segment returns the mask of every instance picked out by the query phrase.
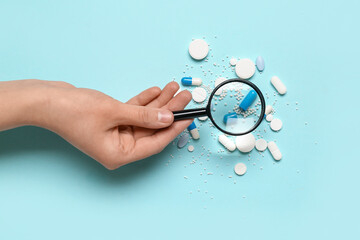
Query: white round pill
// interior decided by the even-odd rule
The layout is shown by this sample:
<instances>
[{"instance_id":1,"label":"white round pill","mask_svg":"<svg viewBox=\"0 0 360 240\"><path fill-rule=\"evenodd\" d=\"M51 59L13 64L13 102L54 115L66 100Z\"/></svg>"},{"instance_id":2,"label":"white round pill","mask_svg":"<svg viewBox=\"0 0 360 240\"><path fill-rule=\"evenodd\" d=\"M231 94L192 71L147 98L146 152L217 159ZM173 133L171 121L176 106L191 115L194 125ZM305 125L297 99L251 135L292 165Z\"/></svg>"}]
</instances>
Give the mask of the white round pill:
<instances>
[{"instance_id":1,"label":"white round pill","mask_svg":"<svg viewBox=\"0 0 360 240\"><path fill-rule=\"evenodd\" d=\"M197 60L201 60L205 58L208 54L209 50L209 47L207 43L202 39L196 39L190 43L189 48L189 53L192 58Z\"/></svg>"},{"instance_id":2,"label":"white round pill","mask_svg":"<svg viewBox=\"0 0 360 240\"><path fill-rule=\"evenodd\" d=\"M248 134L240 136L237 136L235 140L236 144L236 148L237 147L239 151L244 152L244 153L252 151L255 146L255 142L256 142L255 138L252 133L248 133Z\"/></svg>"},{"instance_id":3,"label":"white round pill","mask_svg":"<svg viewBox=\"0 0 360 240\"><path fill-rule=\"evenodd\" d=\"M235 58L231 58L230 60L230 64L231 66L235 66L238 60Z\"/></svg>"},{"instance_id":4,"label":"white round pill","mask_svg":"<svg viewBox=\"0 0 360 240\"><path fill-rule=\"evenodd\" d=\"M247 170L247 168L245 164L243 163L239 163L235 165L234 170L236 174L241 176L245 174Z\"/></svg>"},{"instance_id":5,"label":"white round pill","mask_svg":"<svg viewBox=\"0 0 360 240\"><path fill-rule=\"evenodd\" d=\"M192 97L194 101L200 103L204 101L205 101L206 97L207 97L207 93L205 89L201 87L199 87L195 88L192 92Z\"/></svg>"},{"instance_id":6,"label":"white round pill","mask_svg":"<svg viewBox=\"0 0 360 240\"><path fill-rule=\"evenodd\" d=\"M274 118L272 114L270 114L266 116L266 121L271 122L273 119Z\"/></svg>"},{"instance_id":7,"label":"white round pill","mask_svg":"<svg viewBox=\"0 0 360 240\"><path fill-rule=\"evenodd\" d=\"M249 59L239 59L241 60L237 61L235 69L237 76L242 79L248 79L252 77L254 75L255 71L255 65L253 61Z\"/></svg>"},{"instance_id":8,"label":"white round pill","mask_svg":"<svg viewBox=\"0 0 360 240\"><path fill-rule=\"evenodd\" d=\"M197 118L201 121L206 121L208 118L208 116L204 116L203 117L199 117Z\"/></svg>"},{"instance_id":9,"label":"white round pill","mask_svg":"<svg viewBox=\"0 0 360 240\"><path fill-rule=\"evenodd\" d=\"M271 129L274 131L278 131L282 128L282 124L283 125L281 120L279 119L273 119L270 124Z\"/></svg>"},{"instance_id":10,"label":"white round pill","mask_svg":"<svg viewBox=\"0 0 360 240\"><path fill-rule=\"evenodd\" d=\"M263 139L260 139L256 140L255 146L258 151L265 151L267 147L267 141Z\"/></svg>"},{"instance_id":11,"label":"white round pill","mask_svg":"<svg viewBox=\"0 0 360 240\"><path fill-rule=\"evenodd\" d=\"M215 82L215 87L216 87L223 82L227 80L227 79L223 77L220 77L216 79ZM218 89L215 93L215 95L220 95L222 93L223 89L224 88L222 88Z\"/></svg>"},{"instance_id":12,"label":"white round pill","mask_svg":"<svg viewBox=\"0 0 360 240\"><path fill-rule=\"evenodd\" d=\"M193 152L194 151L194 147L195 146L192 145L188 146L188 150L189 152Z\"/></svg>"}]
</instances>

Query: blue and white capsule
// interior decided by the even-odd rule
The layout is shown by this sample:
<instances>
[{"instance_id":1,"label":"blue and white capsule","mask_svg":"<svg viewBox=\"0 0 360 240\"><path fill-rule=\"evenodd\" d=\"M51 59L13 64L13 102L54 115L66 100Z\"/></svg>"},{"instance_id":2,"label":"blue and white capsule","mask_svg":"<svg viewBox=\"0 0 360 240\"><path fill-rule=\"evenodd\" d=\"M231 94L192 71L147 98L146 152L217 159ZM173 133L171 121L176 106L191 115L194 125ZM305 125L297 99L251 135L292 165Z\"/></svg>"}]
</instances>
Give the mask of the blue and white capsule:
<instances>
[{"instance_id":1,"label":"blue and white capsule","mask_svg":"<svg viewBox=\"0 0 360 240\"><path fill-rule=\"evenodd\" d=\"M181 80L182 85L187 86L200 86L202 84L202 80L199 78L185 77L184 76Z\"/></svg>"},{"instance_id":2,"label":"blue and white capsule","mask_svg":"<svg viewBox=\"0 0 360 240\"><path fill-rule=\"evenodd\" d=\"M224 114L223 122L227 125L229 123L234 122L234 119L237 119L237 114L234 112L230 112L232 113L229 113L225 115Z\"/></svg>"},{"instance_id":3,"label":"blue and white capsule","mask_svg":"<svg viewBox=\"0 0 360 240\"><path fill-rule=\"evenodd\" d=\"M257 98L257 94L255 90L250 90L243 100L242 101L239 106L239 107L242 111L246 111L251 105L255 100Z\"/></svg>"},{"instance_id":4,"label":"blue and white capsule","mask_svg":"<svg viewBox=\"0 0 360 240\"><path fill-rule=\"evenodd\" d=\"M191 135L194 140L195 138L195 140L200 138L200 137L197 127L195 123L195 121L194 121L187 127L189 128L187 128Z\"/></svg>"}]
</instances>

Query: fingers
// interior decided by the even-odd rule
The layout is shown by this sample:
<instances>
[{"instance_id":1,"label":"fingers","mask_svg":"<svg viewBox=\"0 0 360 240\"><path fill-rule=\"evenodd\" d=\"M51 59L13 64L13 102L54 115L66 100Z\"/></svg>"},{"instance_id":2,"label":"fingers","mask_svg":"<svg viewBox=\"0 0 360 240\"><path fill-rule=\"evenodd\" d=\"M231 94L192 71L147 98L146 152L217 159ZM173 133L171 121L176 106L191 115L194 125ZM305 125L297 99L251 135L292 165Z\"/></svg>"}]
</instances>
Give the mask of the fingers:
<instances>
[{"instance_id":1,"label":"fingers","mask_svg":"<svg viewBox=\"0 0 360 240\"><path fill-rule=\"evenodd\" d=\"M159 96L162 91L161 90L159 87L153 87L146 90L145 90L136 96L130 99L127 103L130 104L135 105L144 106L148 104L152 101Z\"/></svg>"},{"instance_id":2,"label":"fingers","mask_svg":"<svg viewBox=\"0 0 360 240\"><path fill-rule=\"evenodd\" d=\"M138 106L129 104L119 103L119 107L117 110L118 114L116 117L116 124L121 125L126 125L135 126L152 129L156 129L168 127L170 125L171 125L174 119L172 112L166 109L155 108L144 106Z\"/></svg>"},{"instance_id":3,"label":"fingers","mask_svg":"<svg viewBox=\"0 0 360 240\"><path fill-rule=\"evenodd\" d=\"M174 82L171 82L167 84L161 92L160 96L159 96L146 106L159 108L164 106L165 105L173 98L174 94L178 91L179 87L178 83Z\"/></svg>"},{"instance_id":4,"label":"fingers","mask_svg":"<svg viewBox=\"0 0 360 240\"><path fill-rule=\"evenodd\" d=\"M160 152L177 136L191 124L193 120L192 119L188 120L184 120L175 122L168 128L160 130L153 134L149 136L147 136L137 139L135 146L134 156L135 160L141 159L156 154ZM191 94L187 91L181 91L169 104L169 110L179 110L184 109L186 105L190 102L191 98Z\"/></svg>"}]
</instances>

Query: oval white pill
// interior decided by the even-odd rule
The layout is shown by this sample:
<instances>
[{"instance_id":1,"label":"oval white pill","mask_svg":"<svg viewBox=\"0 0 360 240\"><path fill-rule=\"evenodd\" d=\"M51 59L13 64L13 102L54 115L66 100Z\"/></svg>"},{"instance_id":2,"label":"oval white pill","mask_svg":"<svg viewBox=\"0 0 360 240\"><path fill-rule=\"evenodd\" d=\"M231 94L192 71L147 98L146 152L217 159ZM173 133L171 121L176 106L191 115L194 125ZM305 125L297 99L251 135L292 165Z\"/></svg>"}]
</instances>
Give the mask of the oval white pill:
<instances>
[{"instance_id":1,"label":"oval white pill","mask_svg":"<svg viewBox=\"0 0 360 240\"><path fill-rule=\"evenodd\" d=\"M282 95L286 93L287 91L286 87L282 82L277 76L273 76L271 79L271 82L272 84L278 92L278 93Z\"/></svg>"},{"instance_id":2,"label":"oval white pill","mask_svg":"<svg viewBox=\"0 0 360 240\"><path fill-rule=\"evenodd\" d=\"M188 146L188 150L189 152L193 152L194 151L194 147L195 146L192 145Z\"/></svg>"},{"instance_id":3,"label":"oval white pill","mask_svg":"<svg viewBox=\"0 0 360 240\"><path fill-rule=\"evenodd\" d=\"M236 149L236 145L235 144L231 139L226 136L227 135L221 134L223 135L219 135L218 141L227 149L232 152L233 151Z\"/></svg>"},{"instance_id":4,"label":"oval white pill","mask_svg":"<svg viewBox=\"0 0 360 240\"><path fill-rule=\"evenodd\" d=\"M278 131L282 128L282 124L283 125L281 120L279 119L273 119L270 124L271 129L274 131Z\"/></svg>"},{"instance_id":5,"label":"oval white pill","mask_svg":"<svg viewBox=\"0 0 360 240\"><path fill-rule=\"evenodd\" d=\"M235 66L238 60L235 58L231 58L230 60L230 64L231 66Z\"/></svg>"},{"instance_id":6,"label":"oval white pill","mask_svg":"<svg viewBox=\"0 0 360 240\"><path fill-rule=\"evenodd\" d=\"M248 134L240 136L237 136L235 140L236 144L236 148L237 147L239 151L244 152L244 153L252 151L255 145L255 140L256 142L254 135L250 133L248 133Z\"/></svg>"},{"instance_id":7,"label":"oval white pill","mask_svg":"<svg viewBox=\"0 0 360 240\"><path fill-rule=\"evenodd\" d=\"M236 174L241 176L245 174L247 170L247 168L245 164L243 163L239 163L235 165L234 170Z\"/></svg>"},{"instance_id":8,"label":"oval white pill","mask_svg":"<svg viewBox=\"0 0 360 240\"><path fill-rule=\"evenodd\" d=\"M248 79L252 77L254 75L255 71L255 65L253 61L249 59L239 59L241 60L237 61L235 69L237 76L242 79Z\"/></svg>"},{"instance_id":9,"label":"oval white pill","mask_svg":"<svg viewBox=\"0 0 360 240\"><path fill-rule=\"evenodd\" d=\"M220 77L215 80L215 85L214 83L215 87L216 87L223 82L227 80L227 79L223 77ZM222 93L223 89L224 88L222 88L218 89L215 93L215 95L220 95Z\"/></svg>"},{"instance_id":10,"label":"oval white pill","mask_svg":"<svg viewBox=\"0 0 360 240\"><path fill-rule=\"evenodd\" d=\"M197 118L201 121L206 121L208 118L208 116L204 116L203 117L199 117Z\"/></svg>"},{"instance_id":11,"label":"oval white pill","mask_svg":"<svg viewBox=\"0 0 360 240\"><path fill-rule=\"evenodd\" d=\"M200 87L195 88L192 92L192 97L194 101L199 103L203 102L206 98L207 97L207 93L205 89Z\"/></svg>"},{"instance_id":12,"label":"oval white pill","mask_svg":"<svg viewBox=\"0 0 360 240\"><path fill-rule=\"evenodd\" d=\"M282 156L281 152L280 151L275 142L272 141L268 143L268 148L270 152L274 159L278 161L281 160Z\"/></svg>"},{"instance_id":13,"label":"oval white pill","mask_svg":"<svg viewBox=\"0 0 360 240\"><path fill-rule=\"evenodd\" d=\"M192 58L197 60L201 60L205 58L208 54L209 50L209 47L207 43L202 39L196 39L190 43L189 48L189 53Z\"/></svg>"},{"instance_id":14,"label":"oval white pill","mask_svg":"<svg viewBox=\"0 0 360 240\"><path fill-rule=\"evenodd\" d=\"M266 121L271 122L273 119L274 118L272 114L270 114L266 116Z\"/></svg>"},{"instance_id":15,"label":"oval white pill","mask_svg":"<svg viewBox=\"0 0 360 240\"><path fill-rule=\"evenodd\" d=\"M255 146L258 151L265 151L267 147L267 141L263 139L258 139L257 141L256 139L256 143Z\"/></svg>"},{"instance_id":16,"label":"oval white pill","mask_svg":"<svg viewBox=\"0 0 360 240\"><path fill-rule=\"evenodd\" d=\"M267 105L265 110L265 114L267 115L271 113L273 110L272 106L271 105Z\"/></svg>"}]
</instances>

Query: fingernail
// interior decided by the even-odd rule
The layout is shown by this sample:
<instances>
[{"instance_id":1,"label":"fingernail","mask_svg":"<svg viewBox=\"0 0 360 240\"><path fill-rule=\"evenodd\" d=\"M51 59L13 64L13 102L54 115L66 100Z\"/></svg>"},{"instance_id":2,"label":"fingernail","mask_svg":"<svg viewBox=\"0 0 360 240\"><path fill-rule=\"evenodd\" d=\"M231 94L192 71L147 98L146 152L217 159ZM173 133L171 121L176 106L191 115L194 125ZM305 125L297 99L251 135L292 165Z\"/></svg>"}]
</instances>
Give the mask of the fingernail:
<instances>
[{"instance_id":1,"label":"fingernail","mask_svg":"<svg viewBox=\"0 0 360 240\"><path fill-rule=\"evenodd\" d=\"M167 111L162 111L158 112L158 119L160 122L167 123L172 122L173 118L173 114L171 112Z\"/></svg>"}]
</instances>

